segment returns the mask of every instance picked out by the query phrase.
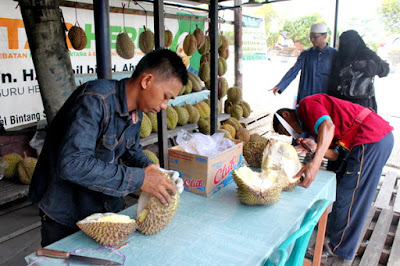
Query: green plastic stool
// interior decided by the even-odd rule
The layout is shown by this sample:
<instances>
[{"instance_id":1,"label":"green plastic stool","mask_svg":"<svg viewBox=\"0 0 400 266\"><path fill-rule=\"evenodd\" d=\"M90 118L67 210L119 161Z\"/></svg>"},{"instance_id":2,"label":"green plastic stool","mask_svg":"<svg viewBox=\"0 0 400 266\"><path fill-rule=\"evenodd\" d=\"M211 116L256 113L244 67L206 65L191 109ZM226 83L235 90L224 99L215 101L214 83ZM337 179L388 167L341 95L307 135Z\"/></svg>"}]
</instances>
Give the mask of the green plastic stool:
<instances>
[{"instance_id":1,"label":"green plastic stool","mask_svg":"<svg viewBox=\"0 0 400 266\"><path fill-rule=\"evenodd\" d=\"M285 240L268 258L264 260L264 264L262 265L269 266L276 265L281 266L285 265L292 266L302 266L309 241L313 231L320 218L328 206L328 200L322 199L317 201L311 206L307 212L299 229ZM287 249L295 242L294 246L290 255L290 258Z\"/></svg>"}]
</instances>

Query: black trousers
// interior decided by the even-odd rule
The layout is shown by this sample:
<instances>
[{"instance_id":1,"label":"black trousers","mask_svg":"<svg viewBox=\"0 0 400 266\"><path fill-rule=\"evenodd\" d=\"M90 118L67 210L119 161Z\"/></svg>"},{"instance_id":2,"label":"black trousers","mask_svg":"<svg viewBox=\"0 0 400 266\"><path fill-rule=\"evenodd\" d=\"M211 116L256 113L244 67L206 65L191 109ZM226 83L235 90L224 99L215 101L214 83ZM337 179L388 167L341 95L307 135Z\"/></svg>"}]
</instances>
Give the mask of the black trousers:
<instances>
[{"instance_id":1,"label":"black trousers","mask_svg":"<svg viewBox=\"0 0 400 266\"><path fill-rule=\"evenodd\" d=\"M78 231L79 229L76 228L72 228L61 224L51 219L41 210L40 209L39 214L41 218L41 233L42 237L41 246L44 247L49 245L57 241Z\"/></svg>"}]
</instances>

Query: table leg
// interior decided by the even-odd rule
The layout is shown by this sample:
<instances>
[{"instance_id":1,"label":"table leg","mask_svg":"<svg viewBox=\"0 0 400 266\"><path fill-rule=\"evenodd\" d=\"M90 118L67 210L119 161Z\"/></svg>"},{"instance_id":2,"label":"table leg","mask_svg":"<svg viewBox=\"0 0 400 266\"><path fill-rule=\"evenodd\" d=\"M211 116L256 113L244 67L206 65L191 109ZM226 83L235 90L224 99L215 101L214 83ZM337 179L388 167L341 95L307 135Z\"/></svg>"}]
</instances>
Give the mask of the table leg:
<instances>
[{"instance_id":1,"label":"table leg","mask_svg":"<svg viewBox=\"0 0 400 266\"><path fill-rule=\"evenodd\" d=\"M322 215L318 223L318 229L313 258L313 266L319 266L321 263L321 257L323 249L324 242L326 229L327 221L329 211L328 207Z\"/></svg>"}]
</instances>

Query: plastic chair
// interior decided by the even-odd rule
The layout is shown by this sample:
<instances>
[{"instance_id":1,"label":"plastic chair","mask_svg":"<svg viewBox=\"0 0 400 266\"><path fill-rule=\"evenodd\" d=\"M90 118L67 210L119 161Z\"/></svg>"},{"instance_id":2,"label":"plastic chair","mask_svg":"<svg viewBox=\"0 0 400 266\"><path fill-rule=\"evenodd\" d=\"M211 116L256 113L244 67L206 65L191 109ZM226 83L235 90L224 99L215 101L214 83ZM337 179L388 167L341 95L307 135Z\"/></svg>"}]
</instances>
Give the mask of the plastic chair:
<instances>
[{"instance_id":1,"label":"plastic chair","mask_svg":"<svg viewBox=\"0 0 400 266\"><path fill-rule=\"evenodd\" d=\"M286 239L268 258L264 260L264 266L269 266L276 265L280 266L287 265L294 266L298 265L299 266L303 265L304 258L309 241L314 229L320 218L328 206L329 204L327 199L323 199L317 201L311 206L307 212L299 229ZM288 249L295 241L295 243L289 258Z\"/></svg>"}]
</instances>

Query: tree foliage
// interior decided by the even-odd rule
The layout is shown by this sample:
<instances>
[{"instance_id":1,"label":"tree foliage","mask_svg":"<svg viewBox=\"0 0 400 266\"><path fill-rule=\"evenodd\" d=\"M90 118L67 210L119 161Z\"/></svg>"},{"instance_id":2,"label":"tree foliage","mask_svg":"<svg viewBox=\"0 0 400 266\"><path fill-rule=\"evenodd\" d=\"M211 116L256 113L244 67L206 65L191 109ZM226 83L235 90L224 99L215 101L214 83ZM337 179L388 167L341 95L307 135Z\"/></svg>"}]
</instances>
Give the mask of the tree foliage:
<instances>
[{"instance_id":1,"label":"tree foliage","mask_svg":"<svg viewBox=\"0 0 400 266\"><path fill-rule=\"evenodd\" d=\"M289 20L285 22L282 30L288 32L288 37L292 39L295 42L300 42L303 46L304 47L309 47L313 46L309 39L310 29L311 25L315 23L325 23L321 18L319 14L312 14L312 15L301 17L293 20ZM328 28L328 30L328 35L331 35L329 34L330 32Z\"/></svg>"},{"instance_id":2,"label":"tree foliage","mask_svg":"<svg viewBox=\"0 0 400 266\"><path fill-rule=\"evenodd\" d=\"M382 4L380 8L378 8L378 12L382 18L382 20L385 25L385 30L390 33L392 34L396 34L400 33L400 0L383 0Z\"/></svg>"},{"instance_id":3,"label":"tree foliage","mask_svg":"<svg viewBox=\"0 0 400 266\"><path fill-rule=\"evenodd\" d=\"M265 25L265 29L267 40L267 46L269 47L273 47L279 35L279 32L271 32L271 25L272 25L274 21L279 19L278 13L273 9L273 5L269 4L264 5L253 12L254 14L265 17L264 18Z\"/></svg>"}]
</instances>

